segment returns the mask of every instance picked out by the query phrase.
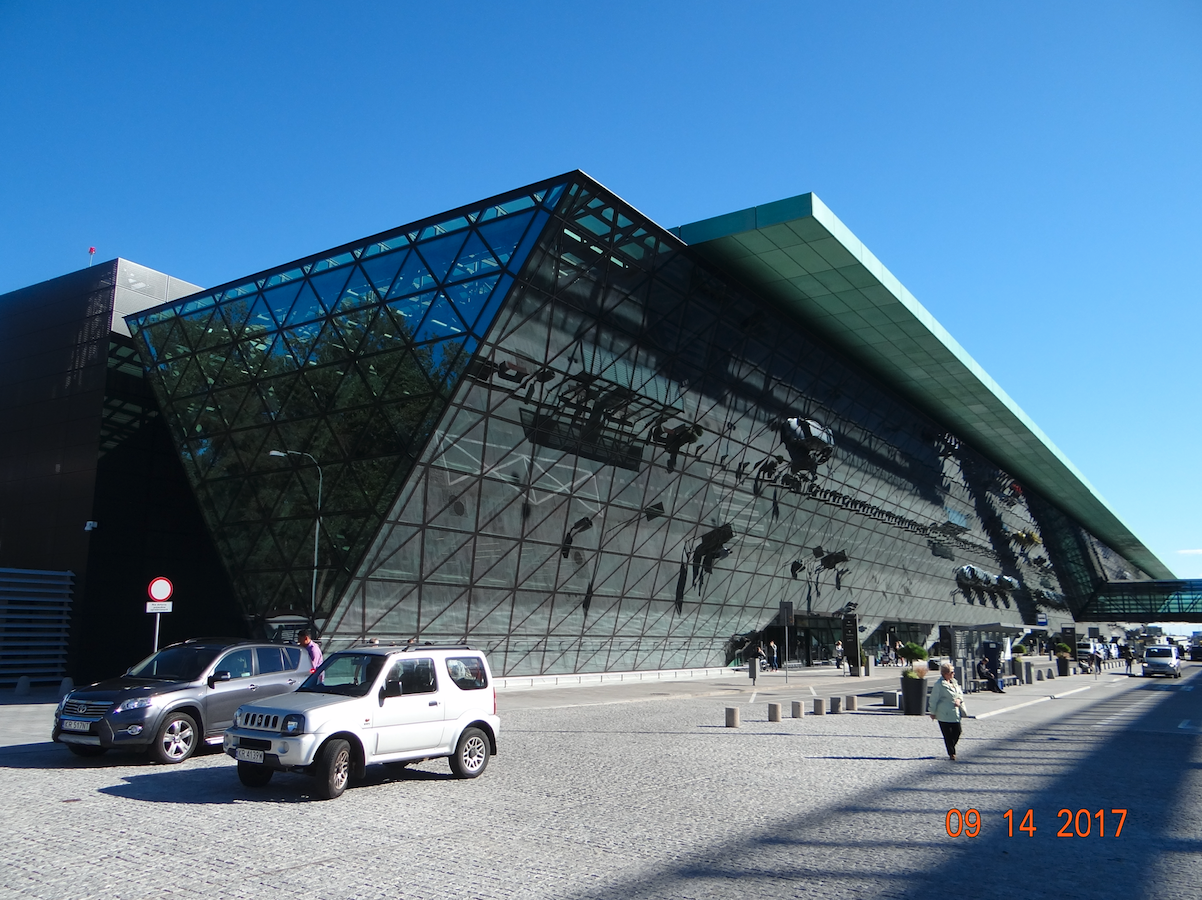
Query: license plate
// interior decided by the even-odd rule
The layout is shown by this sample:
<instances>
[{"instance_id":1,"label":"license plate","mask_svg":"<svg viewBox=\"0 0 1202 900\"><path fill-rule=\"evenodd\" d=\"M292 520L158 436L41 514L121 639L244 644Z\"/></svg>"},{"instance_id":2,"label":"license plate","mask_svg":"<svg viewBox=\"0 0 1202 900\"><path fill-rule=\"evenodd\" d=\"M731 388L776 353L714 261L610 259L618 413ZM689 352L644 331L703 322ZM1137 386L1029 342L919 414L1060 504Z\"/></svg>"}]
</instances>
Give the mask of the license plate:
<instances>
[{"instance_id":1,"label":"license plate","mask_svg":"<svg viewBox=\"0 0 1202 900\"><path fill-rule=\"evenodd\" d=\"M263 763L264 759L264 751L239 748L236 751L236 760L253 763Z\"/></svg>"},{"instance_id":2,"label":"license plate","mask_svg":"<svg viewBox=\"0 0 1202 900\"><path fill-rule=\"evenodd\" d=\"M66 719L62 719L60 723L62 731L68 731L85 732L89 731L91 723L86 721Z\"/></svg>"}]
</instances>

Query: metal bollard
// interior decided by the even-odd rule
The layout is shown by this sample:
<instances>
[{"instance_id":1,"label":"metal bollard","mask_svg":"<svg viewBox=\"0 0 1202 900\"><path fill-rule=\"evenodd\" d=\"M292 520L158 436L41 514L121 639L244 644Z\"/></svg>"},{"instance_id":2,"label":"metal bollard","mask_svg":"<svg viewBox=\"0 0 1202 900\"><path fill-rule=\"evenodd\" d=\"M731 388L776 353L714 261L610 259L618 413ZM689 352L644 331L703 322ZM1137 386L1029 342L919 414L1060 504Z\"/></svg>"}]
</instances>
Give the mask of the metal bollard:
<instances>
[{"instance_id":1,"label":"metal bollard","mask_svg":"<svg viewBox=\"0 0 1202 900\"><path fill-rule=\"evenodd\" d=\"M813 703L813 714L817 716L825 715L825 711L824 700L821 698L814 698Z\"/></svg>"},{"instance_id":2,"label":"metal bollard","mask_svg":"<svg viewBox=\"0 0 1202 900\"><path fill-rule=\"evenodd\" d=\"M740 715L738 707L727 707L725 710L725 725L729 728L738 728L740 725Z\"/></svg>"},{"instance_id":3,"label":"metal bollard","mask_svg":"<svg viewBox=\"0 0 1202 900\"><path fill-rule=\"evenodd\" d=\"M890 707L898 707L898 692L892 691L884 691L882 694L882 705Z\"/></svg>"},{"instance_id":4,"label":"metal bollard","mask_svg":"<svg viewBox=\"0 0 1202 900\"><path fill-rule=\"evenodd\" d=\"M804 710L802 701L792 701L792 718L802 718L804 715Z\"/></svg>"},{"instance_id":5,"label":"metal bollard","mask_svg":"<svg viewBox=\"0 0 1202 900\"><path fill-rule=\"evenodd\" d=\"M846 711L857 711L857 695L847 695L844 700L844 707Z\"/></svg>"},{"instance_id":6,"label":"metal bollard","mask_svg":"<svg viewBox=\"0 0 1202 900\"><path fill-rule=\"evenodd\" d=\"M841 697L830 697L830 714L840 714L841 710Z\"/></svg>"},{"instance_id":7,"label":"metal bollard","mask_svg":"<svg viewBox=\"0 0 1202 900\"><path fill-rule=\"evenodd\" d=\"M768 721L777 723L781 722L781 703L768 703Z\"/></svg>"}]
</instances>

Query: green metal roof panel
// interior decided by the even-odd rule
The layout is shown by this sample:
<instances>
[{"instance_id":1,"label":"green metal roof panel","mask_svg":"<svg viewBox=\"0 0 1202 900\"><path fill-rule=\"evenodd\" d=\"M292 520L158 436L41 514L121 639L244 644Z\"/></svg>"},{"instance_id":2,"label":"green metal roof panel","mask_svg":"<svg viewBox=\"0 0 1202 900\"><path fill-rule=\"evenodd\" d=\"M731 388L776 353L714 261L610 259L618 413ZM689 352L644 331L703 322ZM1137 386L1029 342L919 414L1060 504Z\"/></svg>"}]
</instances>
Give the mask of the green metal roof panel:
<instances>
[{"instance_id":1,"label":"green metal roof panel","mask_svg":"<svg viewBox=\"0 0 1202 900\"><path fill-rule=\"evenodd\" d=\"M1139 539L1056 446L946 330L815 195L808 193L671 229L686 244L825 337L831 343L895 387L939 422L968 440L1008 472L1052 500L1112 548L1156 579L1174 579L1174 575Z\"/></svg>"}]
</instances>

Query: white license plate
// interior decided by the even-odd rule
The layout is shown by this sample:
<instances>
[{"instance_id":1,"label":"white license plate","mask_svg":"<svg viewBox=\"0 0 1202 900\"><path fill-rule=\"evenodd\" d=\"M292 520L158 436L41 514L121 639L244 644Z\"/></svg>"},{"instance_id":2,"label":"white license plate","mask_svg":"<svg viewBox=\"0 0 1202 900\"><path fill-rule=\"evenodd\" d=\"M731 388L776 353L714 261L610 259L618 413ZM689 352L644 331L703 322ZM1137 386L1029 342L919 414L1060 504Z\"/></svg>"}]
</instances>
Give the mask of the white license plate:
<instances>
[{"instance_id":1,"label":"white license plate","mask_svg":"<svg viewBox=\"0 0 1202 900\"><path fill-rule=\"evenodd\" d=\"M89 731L91 723L86 721L66 719L62 719L60 723L61 725L61 730L66 731L86 732Z\"/></svg>"},{"instance_id":2,"label":"white license plate","mask_svg":"<svg viewBox=\"0 0 1202 900\"><path fill-rule=\"evenodd\" d=\"M255 763L263 763L264 759L264 751L239 748L236 751L236 760L241 761Z\"/></svg>"}]
</instances>

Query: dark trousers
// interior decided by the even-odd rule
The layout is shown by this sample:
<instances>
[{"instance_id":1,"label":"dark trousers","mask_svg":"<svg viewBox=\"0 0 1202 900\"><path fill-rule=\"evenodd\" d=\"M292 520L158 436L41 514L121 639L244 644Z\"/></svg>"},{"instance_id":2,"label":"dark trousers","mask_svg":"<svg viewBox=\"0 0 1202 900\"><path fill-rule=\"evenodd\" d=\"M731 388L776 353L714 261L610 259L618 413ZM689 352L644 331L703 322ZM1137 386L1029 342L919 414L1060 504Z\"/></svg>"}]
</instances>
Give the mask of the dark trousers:
<instances>
[{"instance_id":1,"label":"dark trousers","mask_svg":"<svg viewBox=\"0 0 1202 900\"><path fill-rule=\"evenodd\" d=\"M954 757L956 750L956 746L961 735L961 724L958 722L950 722L938 721L949 757Z\"/></svg>"}]
</instances>

